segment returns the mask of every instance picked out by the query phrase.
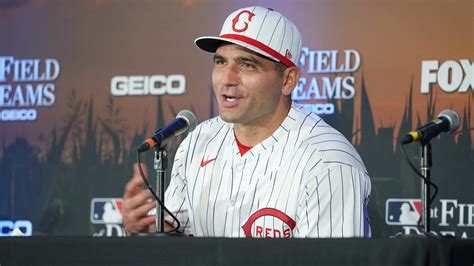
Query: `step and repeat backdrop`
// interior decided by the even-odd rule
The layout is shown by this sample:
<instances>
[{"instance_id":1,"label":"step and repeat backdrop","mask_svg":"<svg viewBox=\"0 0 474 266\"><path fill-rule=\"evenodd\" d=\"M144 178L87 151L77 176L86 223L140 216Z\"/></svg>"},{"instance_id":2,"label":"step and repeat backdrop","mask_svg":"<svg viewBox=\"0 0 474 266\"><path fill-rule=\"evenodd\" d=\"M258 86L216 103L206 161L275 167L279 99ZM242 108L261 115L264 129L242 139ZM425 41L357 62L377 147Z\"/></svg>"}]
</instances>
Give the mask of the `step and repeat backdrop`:
<instances>
[{"instance_id":1,"label":"step and repeat backdrop","mask_svg":"<svg viewBox=\"0 0 474 266\"><path fill-rule=\"evenodd\" d=\"M181 0L93 0L71 1L49 0L2 0L0 7L0 236L9 236L17 228L27 235L70 235L123 236L121 220L123 187L131 175L138 143L172 120L181 109L193 110L201 122L218 114L211 85L212 55L199 50L193 43L195 37L218 34L224 20L230 12L240 7L260 5L282 12L295 22L304 37L299 65L303 76L292 94L293 99L313 110L345 135L362 155L372 180L370 215L374 237L387 237L399 234L420 234L416 224L421 212L421 180L402 158L399 141L407 132L435 118L443 109L452 109L461 116L461 127L453 134L444 134L432 140L433 152L432 180L440 188L431 209L432 228L437 234L468 238L474 238L474 148L473 144L474 68L474 4L473 0L445 1L348 0L252 1ZM408 156L415 165L419 166L420 144L407 145ZM142 157L153 177L153 154ZM167 145L171 160L181 137Z\"/></svg>"}]
</instances>

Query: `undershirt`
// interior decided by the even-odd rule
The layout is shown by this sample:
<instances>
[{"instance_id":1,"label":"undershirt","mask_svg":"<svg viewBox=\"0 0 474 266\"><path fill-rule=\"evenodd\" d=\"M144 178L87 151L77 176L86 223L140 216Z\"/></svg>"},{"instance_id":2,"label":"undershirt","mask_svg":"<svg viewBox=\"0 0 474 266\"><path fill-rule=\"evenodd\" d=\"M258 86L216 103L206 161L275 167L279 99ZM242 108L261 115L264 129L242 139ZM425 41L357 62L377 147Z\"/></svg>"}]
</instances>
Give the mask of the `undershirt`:
<instances>
[{"instance_id":1,"label":"undershirt","mask_svg":"<svg viewBox=\"0 0 474 266\"><path fill-rule=\"evenodd\" d=\"M234 136L240 152L241 157L242 156L254 146L248 146L244 145L240 142L235 134L235 133L234 131Z\"/></svg>"}]
</instances>

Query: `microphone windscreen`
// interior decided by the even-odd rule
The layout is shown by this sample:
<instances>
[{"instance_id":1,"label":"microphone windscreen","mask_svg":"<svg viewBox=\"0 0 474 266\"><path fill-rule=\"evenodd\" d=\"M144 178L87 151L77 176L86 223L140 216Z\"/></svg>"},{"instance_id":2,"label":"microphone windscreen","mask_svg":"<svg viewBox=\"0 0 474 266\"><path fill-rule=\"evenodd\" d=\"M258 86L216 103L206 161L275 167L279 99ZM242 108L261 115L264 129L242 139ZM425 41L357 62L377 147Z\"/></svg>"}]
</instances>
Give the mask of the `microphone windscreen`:
<instances>
[{"instance_id":1,"label":"microphone windscreen","mask_svg":"<svg viewBox=\"0 0 474 266\"><path fill-rule=\"evenodd\" d=\"M443 117L447 119L450 122L449 131L447 132L452 133L458 130L460 126L460 118L457 112L454 111L449 109L448 109L441 111L438 117Z\"/></svg>"},{"instance_id":2,"label":"microphone windscreen","mask_svg":"<svg viewBox=\"0 0 474 266\"><path fill-rule=\"evenodd\" d=\"M184 132L189 132L193 131L196 127L198 123L198 120L194 113L188 110L183 110L178 113L177 118L181 118L187 121L188 127L186 131Z\"/></svg>"}]
</instances>

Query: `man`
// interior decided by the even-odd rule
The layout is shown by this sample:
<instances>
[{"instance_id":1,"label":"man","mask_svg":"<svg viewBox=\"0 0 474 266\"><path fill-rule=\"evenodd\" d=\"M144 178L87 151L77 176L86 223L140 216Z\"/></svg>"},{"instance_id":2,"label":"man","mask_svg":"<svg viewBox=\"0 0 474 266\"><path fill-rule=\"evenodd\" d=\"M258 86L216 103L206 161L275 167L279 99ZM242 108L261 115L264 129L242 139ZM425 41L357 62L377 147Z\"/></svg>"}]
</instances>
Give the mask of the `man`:
<instances>
[{"instance_id":1,"label":"man","mask_svg":"<svg viewBox=\"0 0 474 266\"><path fill-rule=\"evenodd\" d=\"M165 194L165 205L178 217L183 233L195 236L254 237L365 237L370 236L367 206L371 185L365 167L360 157L347 139L317 116L291 100L291 94L298 82L300 73L297 63L301 48L301 36L295 25L283 15L270 9L259 7L250 7L237 10L228 16L219 37L202 37L195 40L196 45L203 50L214 53L213 86L219 108L219 116L201 123L180 145L176 154L170 184ZM147 214L156 206L150 199L150 193L143 189L143 185L135 167L135 175L127 185L124 195L124 226L128 233L151 232L155 229L153 216ZM174 223L168 215L167 222Z\"/></svg>"}]
</instances>

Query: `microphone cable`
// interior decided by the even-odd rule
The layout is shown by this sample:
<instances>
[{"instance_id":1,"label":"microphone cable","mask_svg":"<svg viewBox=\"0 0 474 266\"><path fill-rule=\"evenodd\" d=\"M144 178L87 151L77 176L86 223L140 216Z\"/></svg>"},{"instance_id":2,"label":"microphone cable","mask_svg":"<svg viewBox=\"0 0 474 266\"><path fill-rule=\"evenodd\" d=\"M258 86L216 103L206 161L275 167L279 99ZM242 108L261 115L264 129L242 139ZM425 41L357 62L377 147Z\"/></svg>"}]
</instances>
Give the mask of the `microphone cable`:
<instances>
[{"instance_id":1,"label":"microphone cable","mask_svg":"<svg viewBox=\"0 0 474 266\"><path fill-rule=\"evenodd\" d=\"M427 183L433 187L435 191L434 190L434 194L430 197L429 202L431 204L436 196L438 192L438 186L430 180L426 179L419 171L410 160L407 155L403 144L400 145L400 146L402 153L403 156L405 160L414 172L422 179Z\"/></svg>"},{"instance_id":2,"label":"microphone cable","mask_svg":"<svg viewBox=\"0 0 474 266\"><path fill-rule=\"evenodd\" d=\"M146 178L141 166L141 159L140 152L137 153L137 158L138 166L141 177L143 180L146 186L152 194L155 199L174 220L171 224L172 227L174 225L174 221L176 222L177 226L172 229L171 231L165 233L169 234L175 232L181 234L185 231L181 231L177 230L181 227L181 225L179 221L166 207L163 203L158 197ZM156 215L160 215L157 212Z\"/></svg>"},{"instance_id":3,"label":"microphone cable","mask_svg":"<svg viewBox=\"0 0 474 266\"><path fill-rule=\"evenodd\" d=\"M427 200L429 200L429 204L431 207L431 204L435 198L438 193L438 186L430 180L426 179L414 165L411 161L406 153L405 148L405 144L400 144L400 146L402 153L403 157L413 171L422 179L428 184L434 188L434 192L432 196ZM420 229L422 230L420 231L424 231L421 227L421 215L417 223L418 229Z\"/></svg>"}]
</instances>

